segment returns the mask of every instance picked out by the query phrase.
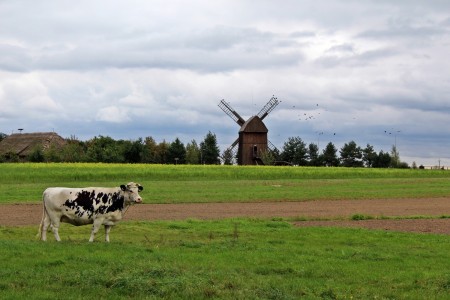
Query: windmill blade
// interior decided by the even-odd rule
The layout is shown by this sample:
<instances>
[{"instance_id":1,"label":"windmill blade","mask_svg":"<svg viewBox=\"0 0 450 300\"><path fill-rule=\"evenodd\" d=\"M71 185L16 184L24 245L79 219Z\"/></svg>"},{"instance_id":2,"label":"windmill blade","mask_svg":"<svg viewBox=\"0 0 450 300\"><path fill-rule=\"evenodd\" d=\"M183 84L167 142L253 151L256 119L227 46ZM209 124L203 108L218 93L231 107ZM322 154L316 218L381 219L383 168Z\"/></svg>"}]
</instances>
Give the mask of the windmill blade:
<instances>
[{"instance_id":1,"label":"windmill blade","mask_svg":"<svg viewBox=\"0 0 450 300\"><path fill-rule=\"evenodd\" d=\"M257 115L262 121L280 102L274 95L261 110Z\"/></svg>"},{"instance_id":2,"label":"windmill blade","mask_svg":"<svg viewBox=\"0 0 450 300\"><path fill-rule=\"evenodd\" d=\"M271 151L275 151L275 150L279 152L279 151L275 145L271 142L268 140L268 147Z\"/></svg>"},{"instance_id":3,"label":"windmill blade","mask_svg":"<svg viewBox=\"0 0 450 300\"><path fill-rule=\"evenodd\" d=\"M229 104L222 99L218 106L231 118L239 125L242 126L245 122L245 121Z\"/></svg>"},{"instance_id":4,"label":"windmill blade","mask_svg":"<svg viewBox=\"0 0 450 300\"><path fill-rule=\"evenodd\" d=\"M228 149L234 149L239 142L239 138L238 137Z\"/></svg>"},{"instance_id":5,"label":"windmill blade","mask_svg":"<svg viewBox=\"0 0 450 300\"><path fill-rule=\"evenodd\" d=\"M239 138L238 138L225 150L227 151L231 151L233 154L236 150L236 146L237 146L239 142Z\"/></svg>"},{"instance_id":6,"label":"windmill blade","mask_svg":"<svg viewBox=\"0 0 450 300\"><path fill-rule=\"evenodd\" d=\"M232 152L231 153L234 155L232 156L236 156L236 146L237 146L239 142L239 138L238 138L226 149Z\"/></svg>"},{"instance_id":7,"label":"windmill blade","mask_svg":"<svg viewBox=\"0 0 450 300\"><path fill-rule=\"evenodd\" d=\"M237 152L236 146L237 146L239 142L239 138L237 138L226 150L226 151L230 151L232 155L232 157L236 158ZM223 159L223 156L222 157Z\"/></svg>"}]
</instances>

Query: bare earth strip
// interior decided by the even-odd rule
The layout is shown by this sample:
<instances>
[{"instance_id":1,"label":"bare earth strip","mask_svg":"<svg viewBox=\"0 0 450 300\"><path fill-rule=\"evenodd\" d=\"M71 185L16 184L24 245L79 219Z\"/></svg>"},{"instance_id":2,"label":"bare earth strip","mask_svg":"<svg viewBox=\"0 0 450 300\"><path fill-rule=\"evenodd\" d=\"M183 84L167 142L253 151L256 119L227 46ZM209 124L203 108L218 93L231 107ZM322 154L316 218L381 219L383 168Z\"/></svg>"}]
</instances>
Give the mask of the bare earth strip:
<instances>
[{"instance_id":1,"label":"bare earth strip","mask_svg":"<svg viewBox=\"0 0 450 300\"><path fill-rule=\"evenodd\" d=\"M260 218L283 217L330 218L348 218L356 214L370 215L376 217L387 216L429 216L438 217L443 215L450 216L450 197L446 198L395 199L373 200L310 201L306 202L271 202L249 203L167 204L144 204L131 207L126 214L125 220L180 220L192 218L197 219L217 219L237 217L253 217ZM315 221L295 222L299 226L353 226L403 231L430 232L450 234L450 219L416 220L376 220L354 221ZM0 225L7 226L36 225L40 223L42 215L42 204L14 204L12 205L0 205Z\"/></svg>"}]
</instances>

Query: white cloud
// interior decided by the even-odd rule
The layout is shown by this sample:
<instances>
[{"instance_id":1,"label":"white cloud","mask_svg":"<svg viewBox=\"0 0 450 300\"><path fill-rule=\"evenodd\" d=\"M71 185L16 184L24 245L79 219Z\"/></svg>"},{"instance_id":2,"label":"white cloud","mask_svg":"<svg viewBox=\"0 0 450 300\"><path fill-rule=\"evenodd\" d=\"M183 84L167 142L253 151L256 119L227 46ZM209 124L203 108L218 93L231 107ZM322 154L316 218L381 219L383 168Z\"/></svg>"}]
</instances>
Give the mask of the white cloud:
<instances>
[{"instance_id":1,"label":"white cloud","mask_svg":"<svg viewBox=\"0 0 450 300\"><path fill-rule=\"evenodd\" d=\"M8 133L20 127L44 131L53 129L65 136L75 135L85 139L100 134L120 138L134 138L148 136L169 140L179 137L202 139L209 130L217 133L220 144L226 146L236 138L238 127L216 106L223 97L245 118L255 115L274 93L282 102L265 121L269 128L270 140L280 146L290 136L299 136L308 142L317 141L317 132L326 131L320 138L339 144L354 140L388 150L393 140L383 135L385 128L401 128L400 150L412 157L448 156L450 108L448 98L450 87L447 71L450 67L447 57L450 49L450 2L446 1L318 1L283 1L283 5L273 1L159 1L65 1L43 1L32 2L10 1L0 5L0 131ZM300 122L298 116L306 113L315 116L315 120Z\"/></svg>"},{"instance_id":2,"label":"white cloud","mask_svg":"<svg viewBox=\"0 0 450 300\"><path fill-rule=\"evenodd\" d=\"M127 109L114 106L109 106L107 107L101 108L98 112L96 116L97 120L106 122L117 123L125 123L130 121L131 119L128 115Z\"/></svg>"},{"instance_id":3,"label":"white cloud","mask_svg":"<svg viewBox=\"0 0 450 300\"><path fill-rule=\"evenodd\" d=\"M139 108L144 107L150 102L154 102L152 95L146 95L146 94L143 87L134 83L131 83L131 93L126 96L119 99L119 103L128 108Z\"/></svg>"},{"instance_id":4,"label":"white cloud","mask_svg":"<svg viewBox=\"0 0 450 300\"><path fill-rule=\"evenodd\" d=\"M0 83L0 105L4 111L12 116L17 117L26 116L30 115L36 118L50 118L61 113L62 107L56 101L51 98L47 86L42 81L38 74L31 73L29 74L14 74L17 76L11 76Z\"/></svg>"}]
</instances>

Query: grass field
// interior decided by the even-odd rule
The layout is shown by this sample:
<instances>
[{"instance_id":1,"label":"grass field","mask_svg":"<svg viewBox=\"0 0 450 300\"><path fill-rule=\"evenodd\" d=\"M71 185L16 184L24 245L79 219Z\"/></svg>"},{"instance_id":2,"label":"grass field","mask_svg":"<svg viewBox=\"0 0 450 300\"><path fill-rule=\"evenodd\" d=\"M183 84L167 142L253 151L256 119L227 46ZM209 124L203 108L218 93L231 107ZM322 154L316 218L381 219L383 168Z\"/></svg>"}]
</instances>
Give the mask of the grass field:
<instances>
[{"instance_id":1,"label":"grass field","mask_svg":"<svg viewBox=\"0 0 450 300\"><path fill-rule=\"evenodd\" d=\"M125 164L0 164L0 203L39 202L44 189L51 186L83 187L88 186L115 186L132 181L141 183L145 188L141 195L146 203L225 202L280 201L298 201L336 199L363 199L437 197L450 196L450 172L441 170L420 170L345 168L283 167L262 167L163 165Z\"/></svg>"},{"instance_id":2,"label":"grass field","mask_svg":"<svg viewBox=\"0 0 450 300\"><path fill-rule=\"evenodd\" d=\"M131 298L144 299L376 299L447 299L450 292L450 237L445 235L402 233L356 229L318 228L299 228L282 219L263 220L253 219L228 219L215 221L122 222L112 230L110 245L102 242L104 237L99 233L95 243L89 245L90 226L77 227L62 224L63 242L57 244L50 233L47 244L36 240L37 226L9 227L0 225L0 299L7 299L116 299ZM141 195L147 203L211 202L230 201L298 201L336 199L364 199L414 197L448 197L450 193L450 172L438 170L420 170L265 167L186 166L80 164L0 164L0 203L40 202L42 191L48 186L116 186L131 181L141 182L145 187Z\"/></svg>"},{"instance_id":3,"label":"grass field","mask_svg":"<svg viewBox=\"0 0 450 300\"><path fill-rule=\"evenodd\" d=\"M297 228L282 220L262 220L233 219L217 221L203 221L191 220L172 222L125 222L113 229L111 244L100 242L88 245L89 226L79 228L65 225L64 232L71 238L59 244L53 241L45 243L35 241L31 239L36 233L36 228L25 227L11 228L0 228L0 278L0 294L2 299L78 299L82 298L113 299L127 298L204 299L210 298L233 299L361 299L447 299L450 292L450 240L449 236L411 234L357 229Z\"/></svg>"}]
</instances>

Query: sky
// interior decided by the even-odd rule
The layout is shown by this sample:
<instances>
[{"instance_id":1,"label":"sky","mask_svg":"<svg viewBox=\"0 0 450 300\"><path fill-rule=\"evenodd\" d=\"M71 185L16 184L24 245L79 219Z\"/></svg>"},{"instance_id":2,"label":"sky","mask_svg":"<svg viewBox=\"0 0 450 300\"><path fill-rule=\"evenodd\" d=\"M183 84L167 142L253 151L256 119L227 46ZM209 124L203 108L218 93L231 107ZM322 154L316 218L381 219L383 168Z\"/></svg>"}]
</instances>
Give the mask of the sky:
<instances>
[{"instance_id":1,"label":"sky","mask_svg":"<svg viewBox=\"0 0 450 300\"><path fill-rule=\"evenodd\" d=\"M339 149L346 143L354 141L363 148L369 143L377 151L389 152L395 144L404 162L428 165L450 165L450 1L389 0L296 0L272 1L264 0L190 1L154 0L100 1L0 0L0 132L11 134L23 128L23 132L41 132L54 131L62 136L87 140L99 135L131 140L151 136L158 142L180 139L185 145L195 139L199 144L210 130L216 136L221 150L226 149L238 136L239 126L217 106L223 98L245 119L255 115L275 95L281 102L264 121L269 130L269 140L281 150L288 137L300 137L306 144L317 143L321 151L329 141Z\"/></svg>"}]
</instances>

